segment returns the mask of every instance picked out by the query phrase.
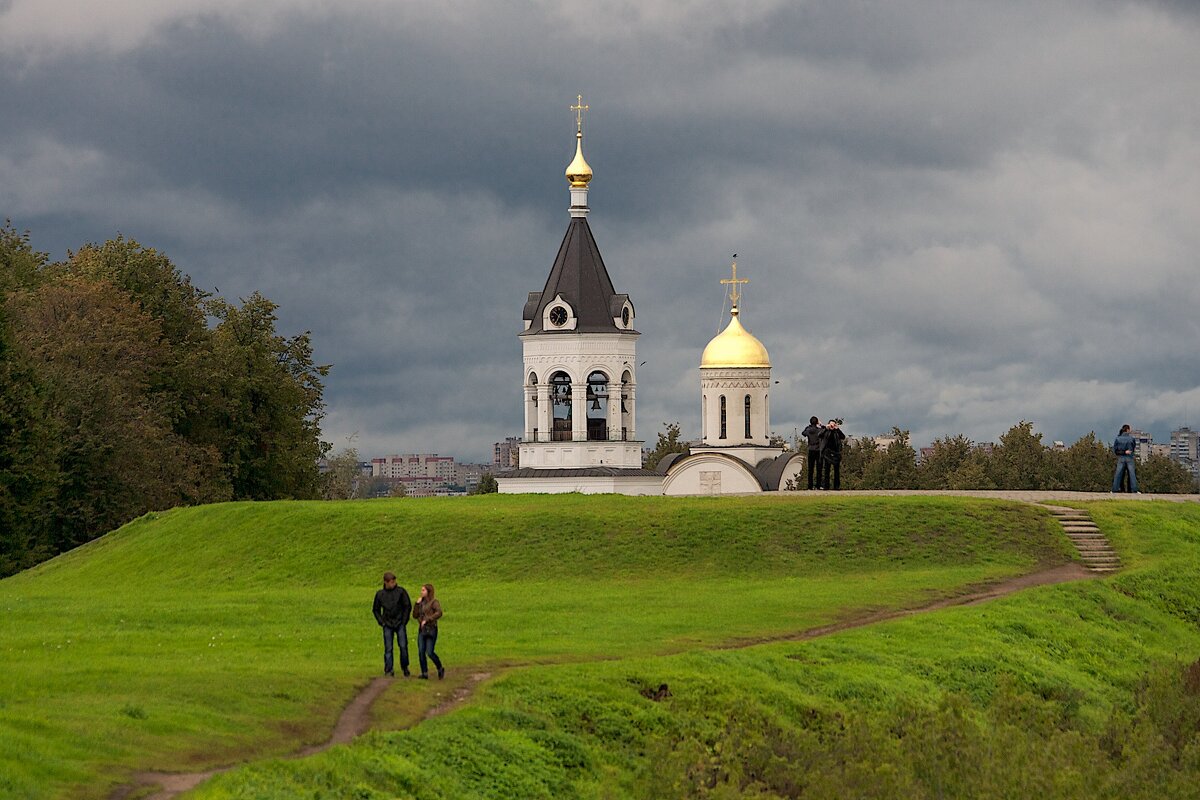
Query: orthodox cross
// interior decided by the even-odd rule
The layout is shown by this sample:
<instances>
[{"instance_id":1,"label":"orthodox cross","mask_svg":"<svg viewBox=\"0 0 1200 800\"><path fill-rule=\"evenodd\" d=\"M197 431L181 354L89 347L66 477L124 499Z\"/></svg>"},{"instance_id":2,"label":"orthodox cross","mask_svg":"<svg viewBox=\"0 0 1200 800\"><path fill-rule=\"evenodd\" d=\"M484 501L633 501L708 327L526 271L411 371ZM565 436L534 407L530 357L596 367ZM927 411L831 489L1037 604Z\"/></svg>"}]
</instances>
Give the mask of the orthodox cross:
<instances>
[{"instance_id":1,"label":"orthodox cross","mask_svg":"<svg viewBox=\"0 0 1200 800\"><path fill-rule=\"evenodd\" d=\"M732 265L732 279L722 279L719 283L732 286L731 297L732 306L736 307L741 296L741 293L738 288L739 284L748 284L748 279L738 279L737 274L736 253Z\"/></svg>"},{"instance_id":2,"label":"orthodox cross","mask_svg":"<svg viewBox=\"0 0 1200 800\"><path fill-rule=\"evenodd\" d=\"M589 110L589 106L582 103L582 94L577 95L577 105L570 106L570 110L575 112L577 117L577 132L581 133L582 127L582 113Z\"/></svg>"}]
</instances>

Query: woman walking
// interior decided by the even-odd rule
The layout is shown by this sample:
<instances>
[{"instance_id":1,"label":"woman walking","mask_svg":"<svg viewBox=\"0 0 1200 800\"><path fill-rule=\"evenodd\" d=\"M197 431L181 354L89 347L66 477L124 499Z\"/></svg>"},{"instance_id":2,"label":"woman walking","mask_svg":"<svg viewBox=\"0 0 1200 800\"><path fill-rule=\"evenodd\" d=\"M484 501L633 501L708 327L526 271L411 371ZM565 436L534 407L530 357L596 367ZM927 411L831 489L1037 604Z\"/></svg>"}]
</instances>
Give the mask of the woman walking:
<instances>
[{"instance_id":1,"label":"woman walking","mask_svg":"<svg viewBox=\"0 0 1200 800\"><path fill-rule=\"evenodd\" d=\"M429 679L427 659L432 661L436 668L439 680L444 678L445 671L439 658L435 652L435 648L438 632L438 621L443 615L442 607L436 598L433 585L427 583L422 586L419 599L413 610L413 616L419 623L417 638L418 655L421 672L419 679Z\"/></svg>"}]
</instances>

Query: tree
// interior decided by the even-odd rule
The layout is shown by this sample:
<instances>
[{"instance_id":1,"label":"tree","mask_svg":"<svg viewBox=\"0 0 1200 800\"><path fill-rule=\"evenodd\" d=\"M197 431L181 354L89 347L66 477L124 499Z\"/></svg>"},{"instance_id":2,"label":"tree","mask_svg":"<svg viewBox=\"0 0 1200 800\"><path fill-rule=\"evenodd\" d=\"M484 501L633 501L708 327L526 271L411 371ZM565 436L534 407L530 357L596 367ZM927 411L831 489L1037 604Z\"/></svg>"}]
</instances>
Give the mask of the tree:
<instances>
[{"instance_id":1,"label":"tree","mask_svg":"<svg viewBox=\"0 0 1200 800\"><path fill-rule=\"evenodd\" d=\"M972 441L960 434L952 437L948 436L934 441L930 452L923 460L918 470L918 485L925 489L949 489L951 477L970 457L973 448Z\"/></svg>"},{"instance_id":2,"label":"tree","mask_svg":"<svg viewBox=\"0 0 1200 800\"><path fill-rule=\"evenodd\" d=\"M199 487L197 462L184 441L174 434L149 378L160 369L167 352L160 339L159 326L110 283L68 277L10 295L5 306L13 322L14 340L45 393L45 415L56 444L58 478L54 501L52 531L54 550L66 550L115 527L144 512L205 499Z\"/></svg>"},{"instance_id":3,"label":"tree","mask_svg":"<svg viewBox=\"0 0 1200 800\"><path fill-rule=\"evenodd\" d=\"M852 438L847 438L843 445L841 472L842 485L849 489L856 489L863 488L863 478L869 466L879 456L879 448L873 438L864 436L856 439Z\"/></svg>"},{"instance_id":4,"label":"tree","mask_svg":"<svg viewBox=\"0 0 1200 800\"><path fill-rule=\"evenodd\" d=\"M209 313L219 321L213 335L214 362L223 366L215 381L213 401L221 435L218 444L235 498L262 499L316 497L319 486L316 464L325 449L319 438L319 423L324 411L322 378L328 374L329 366L315 366L309 333L287 338L275 333L277 306L256 291L238 307L219 299L208 302Z\"/></svg>"},{"instance_id":5,"label":"tree","mask_svg":"<svg viewBox=\"0 0 1200 800\"><path fill-rule=\"evenodd\" d=\"M990 459L982 450L974 449L953 472L948 475L946 488L957 491L976 490L993 490L997 488L990 474Z\"/></svg>"},{"instance_id":6,"label":"tree","mask_svg":"<svg viewBox=\"0 0 1200 800\"><path fill-rule=\"evenodd\" d=\"M348 446L337 454L326 458L327 471L322 477L322 498L328 500L354 499L363 496L359 491L362 484L362 477L359 466L359 455L357 449Z\"/></svg>"},{"instance_id":7,"label":"tree","mask_svg":"<svg viewBox=\"0 0 1200 800\"><path fill-rule=\"evenodd\" d=\"M891 432L892 442L881 452L877 452L873 458L864 465L864 469L858 488L871 489L905 489L917 487L917 470L915 460L915 452L909 443L909 431L893 427Z\"/></svg>"},{"instance_id":8,"label":"tree","mask_svg":"<svg viewBox=\"0 0 1200 800\"><path fill-rule=\"evenodd\" d=\"M495 477L489 472L483 473L477 486L470 494L485 494L498 492L498 486Z\"/></svg>"},{"instance_id":9,"label":"tree","mask_svg":"<svg viewBox=\"0 0 1200 800\"><path fill-rule=\"evenodd\" d=\"M1116 459L1109 448L1097 439L1095 432L1089 432L1064 451L1047 453L1047 488L1077 491L1101 492L1110 490Z\"/></svg>"},{"instance_id":10,"label":"tree","mask_svg":"<svg viewBox=\"0 0 1200 800\"><path fill-rule=\"evenodd\" d=\"M688 443L680 441L681 429L679 422L663 422L664 431L659 433L656 447L647 456L644 463L644 469L655 470L662 459L671 453L685 453L689 451Z\"/></svg>"},{"instance_id":11,"label":"tree","mask_svg":"<svg viewBox=\"0 0 1200 800\"><path fill-rule=\"evenodd\" d=\"M1045 484L1046 449L1041 443L1042 433L1033 434L1032 423L1022 420L1000 437L1000 445L993 451L990 461L990 476L997 488L1007 490L1034 490L1043 488Z\"/></svg>"},{"instance_id":12,"label":"tree","mask_svg":"<svg viewBox=\"0 0 1200 800\"><path fill-rule=\"evenodd\" d=\"M1136 465L1136 472L1140 491L1147 493L1195 493L1198 489L1196 482L1189 470L1181 464L1164 456L1152 454L1143 462Z\"/></svg>"}]
</instances>

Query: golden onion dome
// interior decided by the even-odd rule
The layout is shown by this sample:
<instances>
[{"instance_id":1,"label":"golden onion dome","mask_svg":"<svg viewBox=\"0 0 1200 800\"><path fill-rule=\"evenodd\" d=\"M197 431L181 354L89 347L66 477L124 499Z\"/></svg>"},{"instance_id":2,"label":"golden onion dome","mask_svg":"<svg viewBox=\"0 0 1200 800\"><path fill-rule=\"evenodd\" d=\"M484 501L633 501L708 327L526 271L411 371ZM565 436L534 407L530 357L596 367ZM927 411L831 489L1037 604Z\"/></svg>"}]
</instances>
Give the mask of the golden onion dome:
<instances>
[{"instance_id":1,"label":"golden onion dome","mask_svg":"<svg viewBox=\"0 0 1200 800\"><path fill-rule=\"evenodd\" d=\"M577 147L575 157L565 170L565 174L571 186L576 187L584 187L589 183L593 176L592 170L584 158L582 151L582 134L580 130L577 134Z\"/></svg>"},{"instance_id":2,"label":"golden onion dome","mask_svg":"<svg viewBox=\"0 0 1200 800\"><path fill-rule=\"evenodd\" d=\"M741 325L738 316L738 310L735 306L731 311L731 320L725 329L708 343L703 352L700 368L770 368L769 355L764 345Z\"/></svg>"}]
</instances>

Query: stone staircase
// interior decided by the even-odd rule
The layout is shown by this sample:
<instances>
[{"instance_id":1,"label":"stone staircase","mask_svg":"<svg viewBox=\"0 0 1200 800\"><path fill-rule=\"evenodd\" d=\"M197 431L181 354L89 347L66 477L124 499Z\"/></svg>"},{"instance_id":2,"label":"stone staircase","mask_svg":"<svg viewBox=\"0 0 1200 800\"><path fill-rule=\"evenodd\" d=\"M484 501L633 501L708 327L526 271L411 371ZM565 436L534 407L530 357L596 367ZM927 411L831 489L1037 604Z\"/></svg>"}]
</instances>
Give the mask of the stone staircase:
<instances>
[{"instance_id":1,"label":"stone staircase","mask_svg":"<svg viewBox=\"0 0 1200 800\"><path fill-rule=\"evenodd\" d=\"M1086 511L1077 509L1043 504L1057 520L1080 554L1083 565L1090 571L1104 573L1113 572L1119 569L1121 565L1120 558L1112 548L1107 539L1099 530Z\"/></svg>"}]
</instances>

